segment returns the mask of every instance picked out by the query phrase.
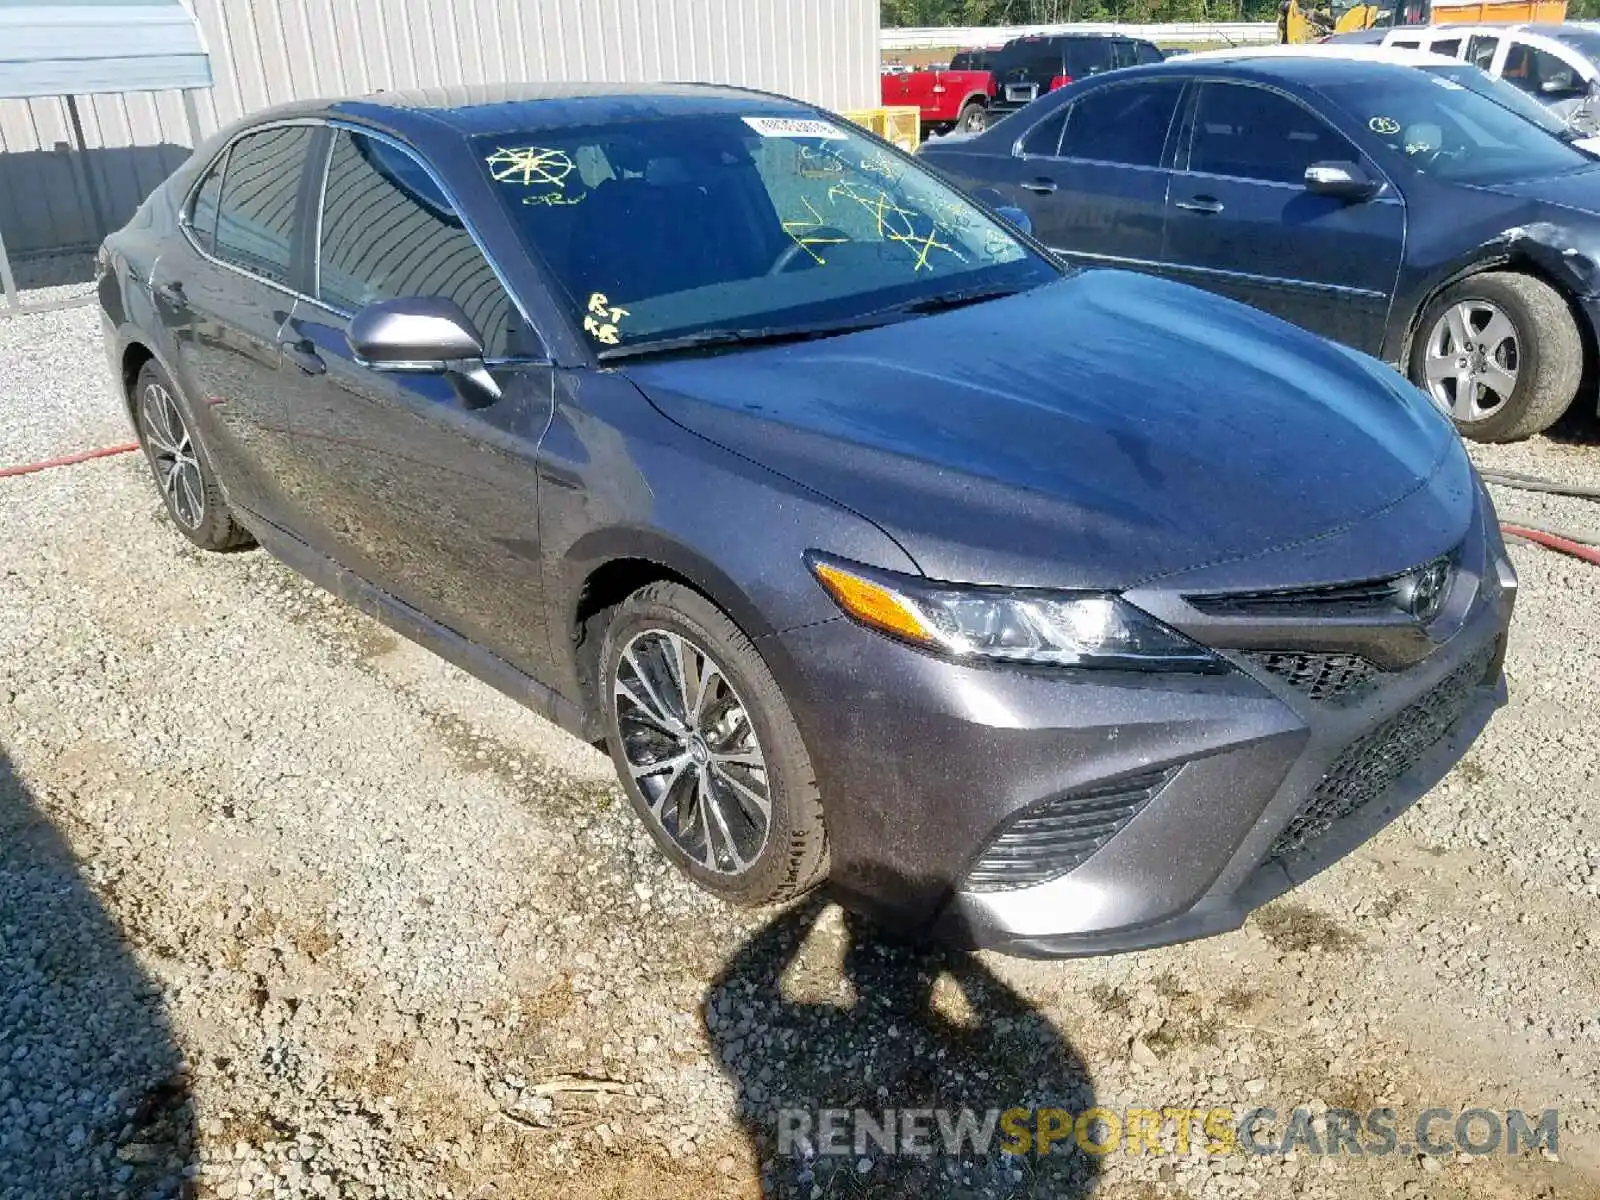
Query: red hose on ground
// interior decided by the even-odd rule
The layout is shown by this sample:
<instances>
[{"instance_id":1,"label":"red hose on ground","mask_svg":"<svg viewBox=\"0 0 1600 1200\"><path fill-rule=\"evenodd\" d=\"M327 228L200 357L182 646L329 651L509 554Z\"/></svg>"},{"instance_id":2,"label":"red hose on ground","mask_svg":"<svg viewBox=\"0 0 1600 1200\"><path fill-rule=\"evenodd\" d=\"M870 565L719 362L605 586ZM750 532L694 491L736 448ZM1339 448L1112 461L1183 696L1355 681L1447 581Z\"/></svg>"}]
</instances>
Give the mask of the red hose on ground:
<instances>
[{"instance_id":1,"label":"red hose on ground","mask_svg":"<svg viewBox=\"0 0 1600 1200\"><path fill-rule=\"evenodd\" d=\"M1511 524L1503 523L1501 528L1505 533L1525 539L1550 549L1568 554L1595 565L1600 565L1600 548L1588 546L1544 531Z\"/></svg>"},{"instance_id":2,"label":"red hose on ground","mask_svg":"<svg viewBox=\"0 0 1600 1200\"><path fill-rule=\"evenodd\" d=\"M0 468L0 477L20 476L52 468L72 465L95 459L131 452L139 449L138 443L134 442L96 449L33 463Z\"/></svg>"}]
</instances>

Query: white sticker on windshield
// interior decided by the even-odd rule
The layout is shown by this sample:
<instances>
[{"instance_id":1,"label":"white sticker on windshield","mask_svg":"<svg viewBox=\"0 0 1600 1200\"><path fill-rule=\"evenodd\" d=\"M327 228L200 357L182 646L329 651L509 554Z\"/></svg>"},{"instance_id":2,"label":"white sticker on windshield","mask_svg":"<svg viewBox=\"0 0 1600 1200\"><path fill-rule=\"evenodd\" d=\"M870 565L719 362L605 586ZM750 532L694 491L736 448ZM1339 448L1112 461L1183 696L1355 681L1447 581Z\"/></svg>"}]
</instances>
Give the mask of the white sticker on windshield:
<instances>
[{"instance_id":1,"label":"white sticker on windshield","mask_svg":"<svg viewBox=\"0 0 1600 1200\"><path fill-rule=\"evenodd\" d=\"M1432 75L1431 78L1435 84L1446 90L1467 90L1462 84L1441 75Z\"/></svg>"},{"instance_id":2,"label":"white sticker on windshield","mask_svg":"<svg viewBox=\"0 0 1600 1200\"><path fill-rule=\"evenodd\" d=\"M814 138L831 140L844 139L847 135L835 125L825 121L813 119L762 117L744 117L744 122L764 138Z\"/></svg>"}]
</instances>

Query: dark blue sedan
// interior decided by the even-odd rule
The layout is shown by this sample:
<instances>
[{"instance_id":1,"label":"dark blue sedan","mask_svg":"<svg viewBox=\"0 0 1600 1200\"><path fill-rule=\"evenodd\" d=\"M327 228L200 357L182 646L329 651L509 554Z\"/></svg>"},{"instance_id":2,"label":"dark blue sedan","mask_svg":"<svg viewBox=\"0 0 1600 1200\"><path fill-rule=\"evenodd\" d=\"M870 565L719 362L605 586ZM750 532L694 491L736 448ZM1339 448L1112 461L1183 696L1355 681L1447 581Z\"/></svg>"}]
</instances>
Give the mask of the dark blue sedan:
<instances>
[{"instance_id":1,"label":"dark blue sedan","mask_svg":"<svg viewBox=\"0 0 1600 1200\"><path fill-rule=\"evenodd\" d=\"M1026 210L1039 238L1071 261L1148 270L1234 297L1400 366L1474 440L1511 441L1546 429L1575 402L1593 406L1596 330L1600 317L1600 169L1592 157L1446 74L1380 62L1242 55L1235 59L1184 60L1115 72L1048 96L978 137L927 145L928 162L985 199Z\"/></svg>"}]
</instances>

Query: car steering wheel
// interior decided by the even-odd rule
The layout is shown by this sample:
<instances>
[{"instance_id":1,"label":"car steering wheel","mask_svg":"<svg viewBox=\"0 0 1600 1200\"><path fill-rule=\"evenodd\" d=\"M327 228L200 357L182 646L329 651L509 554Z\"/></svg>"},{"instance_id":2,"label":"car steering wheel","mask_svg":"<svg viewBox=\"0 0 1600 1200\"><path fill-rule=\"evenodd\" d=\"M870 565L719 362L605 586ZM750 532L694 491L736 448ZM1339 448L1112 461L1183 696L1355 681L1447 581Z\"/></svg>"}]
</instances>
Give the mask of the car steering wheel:
<instances>
[{"instance_id":1,"label":"car steering wheel","mask_svg":"<svg viewBox=\"0 0 1600 1200\"><path fill-rule=\"evenodd\" d=\"M820 253L820 249L816 251L798 241L793 241L790 245L784 248L777 256L767 273L768 277L779 275L786 271L803 252L810 257L813 265L820 265L812 255L816 253ZM847 233L834 227L822 226L804 231L806 236L815 236L826 240L821 248L841 242L848 242L853 240Z\"/></svg>"}]
</instances>

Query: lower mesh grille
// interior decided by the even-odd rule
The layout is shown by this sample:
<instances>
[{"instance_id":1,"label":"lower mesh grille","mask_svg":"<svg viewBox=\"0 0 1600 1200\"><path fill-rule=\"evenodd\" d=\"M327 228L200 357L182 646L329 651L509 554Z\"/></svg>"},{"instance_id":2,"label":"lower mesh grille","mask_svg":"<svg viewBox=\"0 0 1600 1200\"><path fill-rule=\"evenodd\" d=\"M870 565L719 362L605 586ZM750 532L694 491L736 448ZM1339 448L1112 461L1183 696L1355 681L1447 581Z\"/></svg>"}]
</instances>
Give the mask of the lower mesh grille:
<instances>
[{"instance_id":1,"label":"lower mesh grille","mask_svg":"<svg viewBox=\"0 0 1600 1200\"><path fill-rule=\"evenodd\" d=\"M1472 704L1474 689L1484 680L1497 649L1492 642L1444 679L1424 697L1348 747L1324 775L1312 795L1272 845L1270 857L1282 857L1296 853L1347 816L1379 797L1441 740Z\"/></svg>"},{"instance_id":2,"label":"lower mesh grille","mask_svg":"<svg viewBox=\"0 0 1600 1200\"><path fill-rule=\"evenodd\" d=\"M969 891L992 891L1014 889L1042 883L1070 872L1101 848L1156 796L1176 772L1176 768L1150 772L1103 786L1054 798L1024 811L1012 821L979 858L963 885Z\"/></svg>"},{"instance_id":3,"label":"lower mesh grille","mask_svg":"<svg viewBox=\"0 0 1600 1200\"><path fill-rule=\"evenodd\" d=\"M1347 654L1278 652L1254 652L1243 655L1252 664L1278 677L1313 700L1324 703L1346 703L1356 700L1370 691L1380 673L1376 665L1362 656Z\"/></svg>"}]
</instances>

